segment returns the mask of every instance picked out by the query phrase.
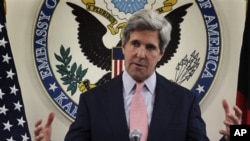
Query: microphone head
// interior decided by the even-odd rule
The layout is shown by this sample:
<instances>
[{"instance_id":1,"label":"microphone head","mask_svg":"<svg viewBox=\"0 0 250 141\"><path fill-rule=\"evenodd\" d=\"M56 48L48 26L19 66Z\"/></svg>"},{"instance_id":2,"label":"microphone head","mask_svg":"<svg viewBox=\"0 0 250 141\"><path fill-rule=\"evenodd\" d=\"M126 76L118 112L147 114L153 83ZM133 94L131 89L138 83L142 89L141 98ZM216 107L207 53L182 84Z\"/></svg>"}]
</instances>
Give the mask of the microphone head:
<instances>
[{"instance_id":1,"label":"microphone head","mask_svg":"<svg viewBox=\"0 0 250 141\"><path fill-rule=\"evenodd\" d=\"M130 132L129 136L131 141L140 141L140 140L142 136L142 132L138 129L134 129Z\"/></svg>"}]
</instances>

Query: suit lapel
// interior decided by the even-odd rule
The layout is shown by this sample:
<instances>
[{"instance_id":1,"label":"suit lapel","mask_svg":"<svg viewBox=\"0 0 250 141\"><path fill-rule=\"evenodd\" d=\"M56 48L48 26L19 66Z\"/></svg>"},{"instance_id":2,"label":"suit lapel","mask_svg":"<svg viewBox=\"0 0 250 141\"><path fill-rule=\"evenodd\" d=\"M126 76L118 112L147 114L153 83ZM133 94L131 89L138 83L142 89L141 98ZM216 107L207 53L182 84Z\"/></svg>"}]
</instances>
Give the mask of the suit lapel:
<instances>
[{"instance_id":1,"label":"suit lapel","mask_svg":"<svg viewBox=\"0 0 250 141\"><path fill-rule=\"evenodd\" d=\"M126 141L129 140L129 130L127 124L124 107L123 95L122 93L123 87L122 78L120 74L118 77L112 80L111 81L110 85L105 85L107 86L105 89L105 96L103 97L102 104L104 111L105 114L110 123L111 129L113 131L115 138L115 139L119 140L123 141L122 140Z\"/></svg>"},{"instance_id":2,"label":"suit lapel","mask_svg":"<svg viewBox=\"0 0 250 141\"><path fill-rule=\"evenodd\" d=\"M155 98L154 106L150 126L148 137L148 141L153 141L158 138L160 134L164 134L165 129L171 121L171 117L175 111L176 104L177 100L176 102L171 95L174 93L172 93L172 89L169 85L170 82L167 81L159 75L157 73L156 95Z\"/></svg>"}]
</instances>

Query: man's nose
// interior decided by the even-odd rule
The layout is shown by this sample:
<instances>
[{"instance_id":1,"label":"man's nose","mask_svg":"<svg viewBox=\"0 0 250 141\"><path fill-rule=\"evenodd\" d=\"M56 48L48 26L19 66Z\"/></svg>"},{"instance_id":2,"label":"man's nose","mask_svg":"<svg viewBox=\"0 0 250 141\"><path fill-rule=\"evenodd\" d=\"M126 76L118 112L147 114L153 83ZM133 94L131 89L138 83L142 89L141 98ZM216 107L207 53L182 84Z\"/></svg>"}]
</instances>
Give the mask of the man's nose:
<instances>
[{"instance_id":1,"label":"man's nose","mask_svg":"<svg viewBox=\"0 0 250 141\"><path fill-rule=\"evenodd\" d=\"M141 45L138 49L137 47L137 57L140 58L145 58L146 52L145 46Z\"/></svg>"}]
</instances>

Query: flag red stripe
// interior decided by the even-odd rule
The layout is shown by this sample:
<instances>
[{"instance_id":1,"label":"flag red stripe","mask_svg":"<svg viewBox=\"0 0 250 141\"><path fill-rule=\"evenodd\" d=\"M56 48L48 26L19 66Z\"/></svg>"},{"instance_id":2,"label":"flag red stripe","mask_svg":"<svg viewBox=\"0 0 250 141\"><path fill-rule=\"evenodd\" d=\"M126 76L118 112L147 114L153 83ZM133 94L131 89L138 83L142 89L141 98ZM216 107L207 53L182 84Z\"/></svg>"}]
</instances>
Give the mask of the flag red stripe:
<instances>
[{"instance_id":1,"label":"flag red stripe","mask_svg":"<svg viewBox=\"0 0 250 141\"><path fill-rule=\"evenodd\" d=\"M119 72L120 74L123 70L123 60L118 61L120 62Z\"/></svg>"},{"instance_id":2,"label":"flag red stripe","mask_svg":"<svg viewBox=\"0 0 250 141\"><path fill-rule=\"evenodd\" d=\"M117 67L118 61L116 61L118 60L114 61L114 76L117 76L117 72L118 68Z\"/></svg>"}]
</instances>

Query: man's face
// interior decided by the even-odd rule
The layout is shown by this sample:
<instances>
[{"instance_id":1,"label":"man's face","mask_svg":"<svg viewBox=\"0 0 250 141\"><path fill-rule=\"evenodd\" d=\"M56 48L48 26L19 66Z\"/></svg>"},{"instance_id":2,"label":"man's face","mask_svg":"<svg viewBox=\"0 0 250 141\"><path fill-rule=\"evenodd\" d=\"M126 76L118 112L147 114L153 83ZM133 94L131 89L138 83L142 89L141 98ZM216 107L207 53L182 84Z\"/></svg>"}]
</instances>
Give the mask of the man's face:
<instances>
[{"instance_id":1,"label":"man's face","mask_svg":"<svg viewBox=\"0 0 250 141\"><path fill-rule=\"evenodd\" d=\"M130 33L130 39L123 46L123 52L125 59L125 68L127 71L131 76L131 77L137 81L143 81L149 77L155 70L155 67L157 63L161 58L164 53L164 52L161 53L159 46L159 36L157 31L145 30L137 30Z\"/></svg>"}]
</instances>

